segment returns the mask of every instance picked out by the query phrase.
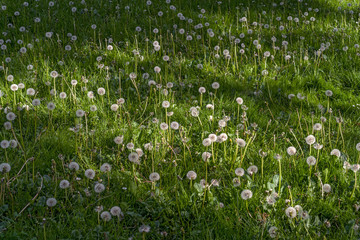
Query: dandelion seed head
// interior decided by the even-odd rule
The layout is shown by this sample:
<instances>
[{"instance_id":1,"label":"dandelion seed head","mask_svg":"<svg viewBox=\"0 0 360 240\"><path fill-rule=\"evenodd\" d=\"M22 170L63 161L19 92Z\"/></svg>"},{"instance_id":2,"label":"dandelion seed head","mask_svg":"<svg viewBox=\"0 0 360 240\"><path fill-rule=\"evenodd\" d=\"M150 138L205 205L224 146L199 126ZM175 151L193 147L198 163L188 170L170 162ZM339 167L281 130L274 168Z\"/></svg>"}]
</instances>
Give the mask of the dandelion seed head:
<instances>
[{"instance_id":1,"label":"dandelion seed head","mask_svg":"<svg viewBox=\"0 0 360 240\"><path fill-rule=\"evenodd\" d=\"M6 118L8 121L12 121L15 120L16 116L13 112L10 112L6 114Z\"/></svg>"},{"instance_id":2,"label":"dandelion seed head","mask_svg":"<svg viewBox=\"0 0 360 240\"><path fill-rule=\"evenodd\" d=\"M59 95L59 96L61 99L65 99L67 96L68 95L64 92L61 92Z\"/></svg>"},{"instance_id":3,"label":"dandelion seed head","mask_svg":"<svg viewBox=\"0 0 360 240\"><path fill-rule=\"evenodd\" d=\"M197 176L196 172L192 171L189 171L186 176L188 176L186 177L190 180L194 180L198 177Z\"/></svg>"},{"instance_id":4,"label":"dandelion seed head","mask_svg":"<svg viewBox=\"0 0 360 240\"><path fill-rule=\"evenodd\" d=\"M269 228L268 232L271 238L276 238L277 236L277 229L278 231L277 227L273 226Z\"/></svg>"},{"instance_id":5,"label":"dandelion seed head","mask_svg":"<svg viewBox=\"0 0 360 240\"><path fill-rule=\"evenodd\" d=\"M233 181L233 186L236 187L240 186L240 179L238 178L233 178L232 183Z\"/></svg>"},{"instance_id":6,"label":"dandelion seed head","mask_svg":"<svg viewBox=\"0 0 360 240\"><path fill-rule=\"evenodd\" d=\"M350 169L354 172L356 173L360 168L360 164L355 164L351 165L351 168Z\"/></svg>"},{"instance_id":7,"label":"dandelion seed head","mask_svg":"<svg viewBox=\"0 0 360 240\"><path fill-rule=\"evenodd\" d=\"M209 134L208 139L210 139L211 142L216 142L217 140L217 135L215 134Z\"/></svg>"},{"instance_id":8,"label":"dandelion seed head","mask_svg":"<svg viewBox=\"0 0 360 240\"><path fill-rule=\"evenodd\" d=\"M119 106L118 104L112 104L110 108L111 110L115 112L116 111L118 110Z\"/></svg>"},{"instance_id":9,"label":"dandelion seed head","mask_svg":"<svg viewBox=\"0 0 360 240\"><path fill-rule=\"evenodd\" d=\"M331 97L333 94L334 93L330 90L326 90L325 93L326 96Z\"/></svg>"},{"instance_id":10,"label":"dandelion seed head","mask_svg":"<svg viewBox=\"0 0 360 240\"><path fill-rule=\"evenodd\" d=\"M126 145L127 149L131 150L134 149L134 144L131 142Z\"/></svg>"},{"instance_id":11,"label":"dandelion seed head","mask_svg":"<svg viewBox=\"0 0 360 240\"><path fill-rule=\"evenodd\" d=\"M320 131L322 128L322 124L320 123L315 123L313 127L314 130L316 131Z\"/></svg>"},{"instance_id":12,"label":"dandelion seed head","mask_svg":"<svg viewBox=\"0 0 360 240\"><path fill-rule=\"evenodd\" d=\"M85 172L85 176L89 179L93 179L95 176L95 171L91 169L87 169Z\"/></svg>"},{"instance_id":13,"label":"dandelion seed head","mask_svg":"<svg viewBox=\"0 0 360 240\"><path fill-rule=\"evenodd\" d=\"M312 146L316 149L319 150L323 148L323 145L318 143L316 143Z\"/></svg>"},{"instance_id":14,"label":"dandelion seed head","mask_svg":"<svg viewBox=\"0 0 360 240\"><path fill-rule=\"evenodd\" d=\"M163 101L162 103L162 107L165 108L169 108L170 106L170 102L168 101Z\"/></svg>"},{"instance_id":15,"label":"dandelion seed head","mask_svg":"<svg viewBox=\"0 0 360 240\"><path fill-rule=\"evenodd\" d=\"M314 166L316 163L316 158L314 156L311 156L307 157L306 161L309 166Z\"/></svg>"},{"instance_id":16,"label":"dandelion seed head","mask_svg":"<svg viewBox=\"0 0 360 240\"><path fill-rule=\"evenodd\" d=\"M171 122L170 127L174 130L178 130L180 125L178 124L180 123L173 121L175 122Z\"/></svg>"},{"instance_id":17,"label":"dandelion seed head","mask_svg":"<svg viewBox=\"0 0 360 240\"><path fill-rule=\"evenodd\" d=\"M109 163L105 163L101 165L100 170L102 172L110 172L112 167L111 166Z\"/></svg>"},{"instance_id":18,"label":"dandelion seed head","mask_svg":"<svg viewBox=\"0 0 360 240\"><path fill-rule=\"evenodd\" d=\"M200 87L199 89L199 93L202 94L204 94L206 91L205 87Z\"/></svg>"},{"instance_id":19,"label":"dandelion seed head","mask_svg":"<svg viewBox=\"0 0 360 240\"><path fill-rule=\"evenodd\" d=\"M140 226L138 230L139 230L140 233L146 233L150 232L151 227L148 225L143 225L141 226Z\"/></svg>"},{"instance_id":20,"label":"dandelion seed head","mask_svg":"<svg viewBox=\"0 0 360 240\"><path fill-rule=\"evenodd\" d=\"M168 128L168 124L167 124L164 122L160 124L160 129L163 130L167 130Z\"/></svg>"},{"instance_id":21,"label":"dandelion seed head","mask_svg":"<svg viewBox=\"0 0 360 240\"><path fill-rule=\"evenodd\" d=\"M311 145L315 143L316 141L316 139L314 135L310 135L306 137L305 140L308 145Z\"/></svg>"},{"instance_id":22,"label":"dandelion seed head","mask_svg":"<svg viewBox=\"0 0 360 240\"><path fill-rule=\"evenodd\" d=\"M68 166L69 169L71 170L78 171L79 169L79 164L76 162L70 162Z\"/></svg>"},{"instance_id":23,"label":"dandelion seed head","mask_svg":"<svg viewBox=\"0 0 360 240\"><path fill-rule=\"evenodd\" d=\"M331 188L330 184L324 184L322 188L325 193L327 193L331 192Z\"/></svg>"},{"instance_id":24,"label":"dandelion seed head","mask_svg":"<svg viewBox=\"0 0 360 240\"><path fill-rule=\"evenodd\" d=\"M98 87L97 93L102 96L103 95L107 92L106 91L104 88L100 87L99 89Z\"/></svg>"},{"instance_id":25,"label":"dandelion seed head","mask_svg":"<svg viewBox=\"0 0 360 240\"><path fill-rule=\"evenodd\" d=\"M0 173L6 173L10 172L11 168L10 164L6 163L1 163L0 166Z\"/></svg>"},{"instance_id":26,"label":"dandelion seed head","mask_svg":"<svg viewBox=\"0 0 360 240\"><path fill-rule=\"evenodd\" d=\"M212 142L209 138L205 138L202 143L205 147L210 146Z\"/></svg>"},{"instance_id":27,"label":"dandelion seed head","mask_svg":"<svg viewBox=\"0 0 360 240\"><path fill-rule=\"evenodd\" d=\"M226 133L222 133L217 137L219 138L223 141L222 142L226 141L228 138L227 134Z\"/></svg>"},{"instance_id":28,"label":"dandelion seed head","mask_svg":"<svg viewBox=\"0 0 360 240\"><path fill-rule=\"evenodd\" d=\"M60 181L59 186L60 188L65 189L69 187L70 185L69 181L65 180L61 180L63 181Z\"/></svg>"},{"instance_id":29,"label":"dandelion seed head","mask_svg":"<svg viewBox=\"0 0 360 240\"><path fill-rule=\"evenodd\" d=\"M10 87L11 90L13 91L17 91L19 87L18 86L17 84L12 84Z\"/></svg>"},{"instance_id":30,"label":"dandelion seed head","mask_svg":"<svg viewBox=\"0 0 360 240\"><path fill-rule=\"evenodd\" d=\"M118 145L123 143L123 136L118 136L114 138L114 141L117 145L118 143Z\"/></svg>"},{"instance_id":31,"label":"dandelion seed head","mask_svg":"<svg viewBox=\"0 0 360 240\"><path fill-rule=\"evenodd\" d=\"M84 116L85 115L85 111L84 111L80 109L76 111L76 116L79 117L79 118Z\"/></svg>"},{"instance_id":32,"label":"dandelion seed head","mask_svg":"<svg viewBox=\"0 0 360 240\"><path fill-rule=\"evenodd\" d=\"M226 125L226 121L222 120L221 121L220 119L218 123L219 127L224 128L222 127L226 127L227 123Z\"/></svg>"},{"instance_id":33,"label":"dandelion seed head","mask_svg":"<svg viewBox=\"0 0 360 240\"><path fill-rule=\"evenodd\" d=\"M297 214L297 212L295 208L293 207L288 207L285 211L286 216L290 218L295 218Z\"/></svg>"},{"instance_id":34,"label":"dandelion seed head","mask_svg":"<svg viewBox=\"0 0 360 240\"><path fill-rule=\"evenodd\" d=\"M248 190L246 189L241 192L241 197L243 200L247 200L251 198L252 198L253 194L251 190Z\"/></svg>"},{"instance_id":35,"label":"dandelion seed head","mask_svg":"<svg viewBox=\"0 0 360 240\"><path fill-rule=\"evenodd\" d=\"M216 90L217 89L221 86L220 85L218 82L214 82L213 84L212 82L212 88Z\"/></svg>"},{"instance_id":36,"label":"dandelion seed head","mask_svg":"<svg viewBox=\"0 0 360 240\"><path fill-rule=\"evenodd\" d=\"M310 219L308 218L310 217L307 211L303 211L300 216L302 216L300 217L304 220Z\"/></svg>"},{"instance_id":37,"label":"dandelion seed head","mask_svg":"<svg viewBox=\"0 0 360 240\"><path fill-rule=\"evenodd\" d=\"M156 172L154 172L149 175L149 180L153 182L155 182L159 180L160 180L160 175Z\"/></svg>"},{"instance_id":38,"label":"dandelion seed head","mask_svg":"<svg viewBox=\"0 0 360 240\"><path fill-rule=\"evenodd\" d=\"M4 123L4 127L6 130L10 130L12 127L12 126L11 122L6 122Z\"/></svg>"},{"instance_id":39,"label":"dandelion seed head","mask_svg":"<svg viewBox=\"0 0 360 240\"><path fill-rule=\"evenodd\" d=\"M250 166L247 170L247 171L250 176L258 172L258 167L254 165Z\"/></svg>"},{"instance_id":40,"label":"dandelion seed head","mask_svg":"<svg viewBox=\"0 0 360 240\"><path fill-rule=\"evenodd\" d=\"M351 164L349 162L345 161L344 160L343 167L345 170L349 170L351 168Z\"/></svg>"},{"instance_id":41,"label":"dandelion seed head","mask_svg":"<svg viewBox=\"0 0 360 240\"><path fill-rule=\"evenodd\" d=\"M2 140L0 143L1 148L6 149L10 146L10 144L8 140Z\"/></svg>"},{"instance_id":42,"label":"dandelion seed head","mask_svg":"<svg viewBox=\"0 0 360 240\"><path fill-rule=\"evenodd\" d=\"M9 146L12 148L16 148L18 144L19 143L15 140L10 140L9 142Z\"/></svg>"},{"instance_id":43,"label":"dandelion seed head","mask_svg":"<svg viewBox=\"0 0 360 240\"><path fill-rule=\"evenodd\" d=\"M28 88L27 91L27 95L32 96L34 96L36 92L35 91L33 88Z\"/></svg>"},{"instance_id":44,"label":"dandelion seed head","mask_svg":"<svg viewBox=\"0 0 360 240\"><path fill-rule=\"evenodd\" d=\"M244 175L245 174L245 170L242 168L236 168L235 171L236 176L239 176L240 177Z\"/></svg>"},{"instance_id":45,"label":"dandelion seed head","mask_svg":"<svg viewBox=\"0 0 360 240\"><path fill-rule=\"evenodd\" d=\"M48 198L46 202L46 205L49 207L53 207L57 204L57 200L54 198Z\"/></svg>"},{"instance_id":46,"label":"dandelion seed head","mask_svg":"<svg viewBox=\"0 0 360 240\"><path fill-rule=\"evenodd\" d=\"M139 160L139 156L138 153L134 152L133 152L129 154L128 159L132 162L138 164L140 164Z\"/></svg>"},{"instance_id":47,"label":"dandelion seed head","mask_svg":"<svg viewBox=\"0 0 360 240\"><path fill-rule=\"evenodd\" d=\"M336 157L340 157L341 155L341 154L340 150L336 149L333 149L330 154L331 155L335 155Z\"/></svg>"},{"instance_id":48,"label":"dandelion seed head","mask_svg":"<svg viewBox=\"0 0 360 240\"><path fill-rule=\"evenodd\" d=\"M49 102L47 105L47 108L50 110L54 110L55 108L55 104L53 102Z\"/></svg>"},{"instance_id":49,"label":"dandelion seed head","mask_svg":"<svg viewBox=\"0 0 360 240\"><path fill-rule=\"evenodd\" d=\"M291 146L287 148L287 153L291 156L296 154L296 152L297 152L295 147Z\"/></svg>"},{"instance_id":50,"label":"dandelion seed head","mask_svg":"<svg viewBox=\"0 0 360 240\"><path fill-rule=\"evenodd\" d=\"M93 112L97 111L97 109L96 105L91 105L90 107L90 111Z\"/></svg>"},{"instance_id":51,"label":"dandelion seed head","mask_svg":"<svg viewBox=\"0 0 360 240\"><path fill-rule=\"evenodd\" d=\"M105 211L100 214L101 219L105 221L105 222L110 221L112 217L111 218L111 214L107 211Z\"/></svg>"},{"instance_id":52,"label":"dandelion seed head","mask_svg":"<svg viewBox=\"0 0 360 240\"><path fill-rule=\"evenodd\" d=\"M52 71L50 74L51 77L53 78L57 78L59 75L57 71Z\"/></svg>"},{"instance_id":53,"label":"dandelion seed head","mask_svg":"<svg viewBox=\"0 0 360 240\"><path fill-rule=\"evenodd\" d=\"M356 144L356 150L359 151L360 151L360 142Z\"/></svg>"},{"instance_id":54,"label":"dandelion seed head","mask_svg":"<svg viewBox=\"0 0 360 240\"><path fill-rule=\"evenodd\" d=\"M104 191L105 190L105 186L101 183L97 183L96 185L95 183L94 190L96 193L100 193Z\"/></svg>"},{"instance_id":55,"label":"dandelion seed head","mask_svg":"<svg viewBox=\"0 0 360 240\"><path fill-rule=\"evenodd\" d=\"M240 105L244 104L243 103L243 99L241 97L237 97L239 98L236 98L236 102Z\"/></svg>"},{"instance_id":56,"label":"dandelion seed head","mask_svg":"<svg viewBox=\"0 0 360 240\"><path fill-rule=\"evenodd\" d=\"M238 138L236 139L236 143L237 143L239 147L243 148L247 145L246 144L245 140L241 139L242 138Z\"/></svg>"}]
</instances>

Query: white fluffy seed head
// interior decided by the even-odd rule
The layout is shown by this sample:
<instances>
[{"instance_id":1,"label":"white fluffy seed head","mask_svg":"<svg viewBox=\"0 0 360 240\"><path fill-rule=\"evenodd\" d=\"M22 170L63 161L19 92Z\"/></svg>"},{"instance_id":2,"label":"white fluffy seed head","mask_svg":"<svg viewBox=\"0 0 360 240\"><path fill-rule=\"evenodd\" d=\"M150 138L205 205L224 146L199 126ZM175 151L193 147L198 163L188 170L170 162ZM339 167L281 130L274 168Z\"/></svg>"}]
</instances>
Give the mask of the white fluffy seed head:
<instances>
[{"instance_id":1,"label":"white fluffy seed head","mask_svg":"<svg viewBox=\"0 0 360 240\"><path fill-rule=\"evenodd\" d=\"M205 138L202 143L205 147L210 146L212 142L209 138Z\"/></svg>"},{"instance_id":2,"label":"white fluffy seed head","mask_svg":"<svg viewBox=\"0 0 360 240\"><path fill-rule=\"evenodd\" d=\"M273 226L271 227L270 227L268 231L271 238L276 238L277 234L277 227Z\"/></svg>"},{"instance_id":3,"label":"white fluffy seed head","mask_svg":"<svg viewBox=\"0 0 360 240\"><path fill-rule=\"evenodd\" d=\"M243 104L243 99L241 97L237 97L239 98L236 98L236 102L240 105Z\"/></svg>"},{"instance_id":4,"label":"white fluffy seed head","mask_svg":"<svg viewBox=\"0 0 360 240\"><path fill-rule=\"evenodd\" d=\"M356 150L359 151L360 151L360 142L356 144Z\"/></svg>"},{"instance_id":5,"label":"white fluffy seed head","mask_svg":"<svg viewBox=\"0 0 360 240\"><path fill-rule=\"evenodd\" d=\"M331 186L328 184L324 184L322 188L325 193L327 193L331 192Z\"/></svg>"},{"instance_id":6,"label":"white fluffy seed head","mask_svg":"<svg viewBox=\"0 0 360 240\"><path fill-rule=\"evenodd\" d=\"M140 164L139 160L139 156L137 152L133 152L129 154L128 159L132 162L138 164Z\"/></svg>"},{"instance_id":7,"label":"white fluffy seed head","mask_svg":"<svg viewBox=\"0 0 360 240\"><path fill-rule=\"evenodd\" d=\"M316 131L320 131L322 128L322 124L320 123L315 123L313 127L314 130Z\"/></svg>"},{"instance_id":8,"label":"white fluffy seed head","mask_svg":"<svg viewBox=\"0 0 360 240\"><path fill-rule=\"evenodd\" d=\"M63 181L60 181L59 186L60 188L65 189L69 187L70 185L69 181L65 180L61 180Z\"/></svg>"},{"instance_id":9,"label":"white fluffy seed head","mask_svg":"<svg viewBox=\"0 0 360 240\"><path fill-rule=\"evenodd\" d=\"M295 218L297 214L296 209L292 207L288 207L285 211L285 213L287 216L287 217L291 218Z\"/></svg>"},{"instance_id":10,"label":"white fluffy seed head","mask_svg":"<svg viewBox=\"0 0 360 240\"><path fill-rule=\"evenodd\" d=\"M305 140L308 145L311 145L315 143L316 141L316 139L314 135L310 135L306 137Z\"/></svg>"},{"instance_id":11,"label":"white fluffy seed head","mask_svg":"<svg viewBox=\"0 0 360 240\"><path fill-rule=\"evenodd\" d=\"M309 156L306 160L307 164L310 166L314 166L316 163L316 158L313 156Z\"/></svg>"},{"instance_id":12,"label":"white fluffy seed head","mask_svg":"<svg viewBox=\"0 0 360 240\"><path fill-rule=\"evenodd\" d=\"M78 171L79 169L79 164L75 162L70 162L68 166L69 169L72 170Z\"/></svg>"},{"instance_id":13,"label":"white fluffy seed head","mask_svg":"<svg viewBox=\"0 0 360 240\"><path fill-rule=\"evenodd\" d=\"M102 212L100 216L103 221L104 219L105 223L106 221L110 221L111 219L111 214L107 211L103 211L105 212Z\"/></svg>"},{"instance_id":14,"label":"white fluffy seed head","mask_svg":"<svg viewBox=\"0 0 360 240\"><path fill-rule=\"evenodd\" d=\"M97 183L96 185L95 183L94 190L96 193L100 193L104 191L105 190L105 186L101 183Z\"/></svg>"},{"instance_id":15,"label":"white fluffy seed head","mask_svg":"<svg viewBox=\"0 0 360 240\"><path fill-rule=\"evenodd\" d=\"M154 172L150 174L149 179L150 181L155 182L159 180L160 180L160 175L156 172Z\"/></svg>"},{"instance_id":16,"label":"white fluffy seed head","mask_svg":"<svg viewBox=\"0 0 360 240\"><path fill-rule=\"evenodd\" d=\"M150 232L151 227L147 225L143 225L141 226L140 226L138 230L139 230L140 233L146 233Z\"/></svg>"},{"instance_id":17,"label":"white fluffy seed head","mask_svg":"<svg viewBox=\"0 0 360 240\"><path fill-rule=\"evenodd\" d=\"M93 179L95 176L95 171L91 169L87 169L85 172L85 176L89 179Z\"/></svg>"},{"instance_id":18,"label":"white fluffy seed head","mask_svg":"<svg viewBox=\"0 0 360 240\"><path fill-rule=\"evenodd\" d=\"M0 166L0 173L6 173L10 172L11 168L10 164L6 163L1 163Z\"/></svg>"},{"instance_id":19,"label":"white fluffy seed head","mask_svg":"<svg viewBox=\"0 0 360 240\"><path fill-rule=\"evenodd\" d=\"M49 207L53 207L57 204L57 200L54 198L48 198L46 202L46 205Z\"/></svg>"},{"instance_id":20,"label":"white fluffy seed head","mask_svg":"<svg viewBox=\"0 0 360 240\"><path fill-rule=\"evenodd\" d=\"M173 123L172 121L170 125L171 129L176 130L178 130L180 125L179 124L179 123L174 121Z\"/></svg>"},{"instance_id":21,"label":"white fluffy seed head","mask_svg":"<svg viewBox=\"0 0 360 240\"><path fill-rule=\"evenodd\" d=\"M247 170L247 171L250 176L258 172L258 167L254 165L250 166Z\"/></svg>"},{"instance_id":22,"label":"white fluffy seed head","mask_svg":"<svg viewBox=\"0 0 360 240\"><path fill-rule=\"evenodd\" d=\"M170 106L170 102L168 101L163 101L162 103L162 107L165 108L169 108Z\"/></svg>"},{"instance_id":23,"label":"white fluffy seed head","mask_svg":"<svg viewBox=\"0 0 360 240\"><path fill-rule=\"evenodd\" d=\"M252 198L253 194L251 190L246 190L248 189L244 190L241 192L241 198L245 200L247 200L251 198Z\"/></svg>"},{"instance_id":24,"label":"white fluffy seed head","mask_svg":"<svg viewBox=\"0 0 360 240\"><path fill-rule=\"evenodd\" d=\"M238 138L237 137L236 142L238 145L238 146L242 148L246 146L246 144L245 140L241 139L242 138Z\"/></svg>"},{"instance_id":25,"label":"white fluffy seed head","mask_svg":"<svg viewBox=\"0 0 360 240\"><path fill-rule=\"evenodd\" d=\"M100 167L100 171L103 172L110 172L111 170L111 165L109 163L105 163Z\"/></svg>"},{"instance_id":26,"label":"white fluffy seed head","mask_svg":"<svg viewBox=\"0 0 360 240\"><path fill-rule=\"evenodd\" d=\"M295 147L292 146L287 148L287 153L291 156L296 154L296 152L297 152Z\"/></svg>"},{"instance_id":27,"label":"white fluffy seed head","mask_svg":"<svg viewBox=\"0 0 360 240\"><path fill-rule=\"evenodd\" d=\"M202 154L202 158L205 162L206 161L212 156L211 153L207 152L203 152Z\"/></svg>"},{"instance_id":28,"label":"white fluffy seed head","mask_svg":"<svg viewBox=\"0 0 360 240\"><path fill-rule=\"evenodd\" d=\"M110 211L110 212L113 216L122 217L123 215L121 208L117 206L115 206L111 208Z\"/></svg>"},{"instance_id":29,"label":"white fluffy seed head","mask_svg":"<svg viewBox=\"0 0 360 240\"><path fill-rule=\"evenodd\" d=\"M330 154L330 155L334 155L338 157L342 156L341 155L341 154L340 150L336 149L333 149Z\"/></svg>"},{"instance_id":30,"label":"white fluffy seed head","mask_svg":"<svg viewBox=\"0 0 360 240\"><path fill-rule=\"evenodd\" d=\"M114 138L114 142L117 144L122 144L123 142L123 136L118 136Z\"/></svg>"},{"instance_id":31,"label":"white fluffy seed head","mask_svg":"<svg viewBox=\"0 0 360 240\"><path fill-rule=\"evenodd\" d=\"M194 180L198 177L197 176L196 172L192 171L189 171L187 174L187 178L190 180Z\"/></svg>"},{"instance_id":32,"label":"white fluffy seed head","mask_svg":"<svg viewBox=\"0 0 360 240\"><path fill-rule=\"evenodd\" d=\"M240 177L244 175L245 174L245 170L242 168L236 168L235 170L235 174Z\"/></svg>"},{"instance_id":33,"label":"white fluffy seed head","mask_svg":"<svg viewBox=\"0 0 360 240\"><path fill-rule=\"evenodd\" d=\"M215 134L209 134L208 139L210 139L211 142L216 142L217 140L217 135Z\"/></svg>"}]
</instances>

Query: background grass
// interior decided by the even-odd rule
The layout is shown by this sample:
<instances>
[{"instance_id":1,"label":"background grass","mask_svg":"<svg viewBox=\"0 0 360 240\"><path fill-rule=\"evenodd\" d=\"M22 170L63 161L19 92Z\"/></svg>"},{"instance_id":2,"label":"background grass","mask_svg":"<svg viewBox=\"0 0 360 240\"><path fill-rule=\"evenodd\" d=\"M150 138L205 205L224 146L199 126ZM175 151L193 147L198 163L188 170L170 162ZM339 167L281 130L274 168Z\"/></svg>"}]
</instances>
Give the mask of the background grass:
<instances>
[{"instance_id":1,"label":"background grass","mask_svg":"<svg viewBox=\"0 0 360 240\"><path fill-rule=\"evenodd\" d=\"M360 88L359 61L359 5L354 1L223 1L152 1L150 6L146 1L55 1L53 6L47 1L29 1L28 5L17 1L2 1L0 20L2 30L1 71L1 123L9 122L5 115L10 112L17 114L10 130L1 129L1 140L15 139L19 145L15 148L1 149L0 162L9 162L12 171L2 174L0 208L0 237L6 239L269 239L269 227L276 226L278 239L358 239L359 195L354 172L343 168L344 162L359 164L359 153L356 149L360 134L359 93ZM222 143L214 143L214 156L205 164L200 154L213 151L201 143L211 133L226 133L229 139ZM102 205L104 211L119 205L125 217L121 220L114 216L109 222L103 221L94 209ZM145 152L137 166L128 160L129 150L125 145L130 142ZM252 175L247 173L240 178L240 186L234 187L235 168L242 166L245 170L255 164L260 171ZM286 217L285 208L298 205L310 214L308 219ZM319 152L306 144L305 138L312 133L323 147ZM159 123L177 121L182 129L161 131ZM218 179L219 186L203 187L200 179ZM305 158L313 154L319 163L310 170ZM100 194L94 192L94 184L100 181L108 188ZM275 190L279 196L273 206L265 200ZM236 137L247 141L246 151L236 147ZM80 164L79 172L70 171L67 166L72 160ZM313 125L321 122L321 116L326 118L321 132L314 132ZM249 188L253 194L252 198L243 201L240 193ZM90 168L97 172L93 180L85 178L84 171ZM148 180L151 172L160 173L160 180L153 184ZM102 173L99 168L104 162L112 165L110 173ZM121 98L126 99L116 112L109 108ZM191 182L185 176L190 169L197 173L197 178ZM199 106L199 118L191 116L189 108ZM47 207L46 200L51 197L58 199L55 207ZM289 156L285 151L291 145L297 149L296 156ZM59 184L64 178L71 183L68 189L60 189ZM218 122L226 116L230 117L225 128L219 127ZM140 233L138 228L143 225L151 226L150 233ZM23 83L26 87L12 92L10 85ZM331 150L337 148L342 152L340 158L330 155ZM79 108L86 112L85 117L78 118L75 113ZM114 144L114 137L124 136L123 144ZM322 191L323 184L331 184L330 194ZM25 94L28 87L36 90L35 97ZM101 86L107 91L102 97L96 93ZM241 107L234 101L239 96L245 101ZM161 105L166 100L172 105L166 111ZM160 51L154 51L153 41L159 41ZM41 106L33 106L32 99L41 99ZM153 143L153 150L145 150L145 143ZM207 92L200 96L198 87L205 87ZM48 102L56 104L54 111L47 108ZM67 98L59 99L59 92L67 92ZM56 70L60 75L55 79L49 74ZM221 87L216 90L210 86L217 81ZM327 89L334 93L329 99L324 93ZM224 56L223 50L229 50L230 60ZM281 162L273 158L276 153L282 156ZM149 80L154 80L159 86L149 86ZM94 99L88 98L88 91L94 91ZM129 73L136 73L136 79L130 80ZM302 101L295 96L299 93L306 97ZM156 65L162 69L160 73L153 72ZM260 150L267 152L265 157L258 156ZM90 105L96 105L97 111L90 111ZM213 104L214 110L206 108L206 104ZM20 53L20 47L26 47L26 53ZM266 51L270 51L271 57L263 57ZM14 81L8 82L8 75L13 75ZM73 79L77 80L77 86L70 85ZM46 32L53 32L52 37L46 37ZM166 55L171 59L167 62L162 59ZM257 50L254 40L262 47ZM174 86L170 89L166 84L171 82ZM165 117L167 112L173 112L172 116ZM203 28L193 28L201 23ZM335 121L342 116L343 122ZM64 48L71 45L70 52ZM68 129L78 127L75 132ZM289 100L289 94L296 94Z\"/></svg>"}]
</instances>

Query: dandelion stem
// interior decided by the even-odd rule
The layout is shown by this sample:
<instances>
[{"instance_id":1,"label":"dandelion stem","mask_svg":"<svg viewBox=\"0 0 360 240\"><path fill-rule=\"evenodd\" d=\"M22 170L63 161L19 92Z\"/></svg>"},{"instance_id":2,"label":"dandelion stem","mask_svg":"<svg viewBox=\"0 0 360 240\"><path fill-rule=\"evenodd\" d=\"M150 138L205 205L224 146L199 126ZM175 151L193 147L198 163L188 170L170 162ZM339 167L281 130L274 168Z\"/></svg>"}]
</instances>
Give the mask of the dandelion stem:
<instances>
[{"instance_id":1,"label":"dandelion stem","mask_svg":"<svg viewBox=\"0 0 360 240\"><path fill-rule=\"evenodd\" d=\"M263 167L264 159L262 156L261 161L261 172L262 182L263 180Z\"/></svg>"},{"instance_id":2,"label":"dandelion stem","mask_svg":"<svg viewBox=\"0 0 360 240\"><path fill-rule=\"evenodd\" d=\"M331 123L331 111L329 114L329 120L328 118L329 123L329 127L328 136L329 140L330 148L332 148L331 137L331 127L330 129Z\"/></svg>"},{"instance_id":3,"label":"dandelion stem","mask_svg":"<svg viewBox=\"0 0 360 240\"><path fill-rule=\"evenodd\" d=\"M278 193L280 197L281 189L281 182L282 178L281 163L281 159L277 160L279 161L279 184Z\"/></svg>"},{"instance_id":4,"label":"dandelion stem","mask_svg":"<svg viewBox=\"0 0 360 240\"><path fill-rule=\"evenodd\" d=\"M354 172L355 180L354 187L352 192L351 197L352 198L355 192L357 185L357 177L356 172Z\"/></svg>"},{"instance_id":5,"label":"dandelion stem","mask_svg":"<svg viewBox=\"0 0 360 240\"><path fill-rule=\"evenodd\" d=\"M293 205L293 200L291 191L291 187L289 186L288 185L289 194L291 202L292 207Z\"/></svg>"},{"instance_id":6,"label":"dandelion stem","mask_svg":"<svg viewBox=\"0 0 360 240\"><path fill-rule=\"evenodd\" d=\"M308 191L310 191L311 183L311 178L312 166L310 166L309 171L309 175L308 179L309 179Z\"/></svg>"}]
</instances>

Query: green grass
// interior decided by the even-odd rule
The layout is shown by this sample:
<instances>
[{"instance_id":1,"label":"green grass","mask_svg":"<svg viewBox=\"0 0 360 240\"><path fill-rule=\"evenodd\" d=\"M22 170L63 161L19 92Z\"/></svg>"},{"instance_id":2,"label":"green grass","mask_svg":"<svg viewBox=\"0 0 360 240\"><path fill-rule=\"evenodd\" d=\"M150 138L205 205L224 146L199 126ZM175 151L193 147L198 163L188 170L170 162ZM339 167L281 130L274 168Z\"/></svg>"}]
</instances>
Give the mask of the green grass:
<instances>
[{"instance_id":1,"label":"green grass","mask_svg":"<svg viewBox=\"0 0 360 240\"><path fill-rule=\"evenodd\" d=\"M29 1L29 6L18 0L1 2L0 21L2 28L0 37L1 143L0 163L9 163L12 171L0 173L0 239L271 239L359 239L359 184L356 168L360 160L360 113L360 75L359 4L354 1L317 0L307 1L235 1L192 1L172 0L169 4L164 1L154 0L150 6L144 1L58 1L49 7L49 1ZM228 139L204 147L203 141L211 134L225 134ZM289 218L284 210L300 205L309 217L301 217L301 209L295 218ZM114 206L121 207L122 217L113 216L109 222L101 218ZM312 134L323 147L318 150L306 143L305 138ZM136 151L143 153L138 164L129 161L129 154ZM98 194L94 189L96 183L104 183L105 190ZM96 173L93 179L86 178L84 172L92 168ZM252 198L244 200L241 193L247 189L252 191ZM160 180L151 183L149 174L159 172ZM103 172L99 169L105 162L111 165L111 172ZM316 165L309 167L306 160L310 155L316 158ZM78 162L80 169L75 171L68 169L71 162ZM235 175L235 169L241 167L246 171L242 177ZM49 198L55 198L58 202L51 208L46 203ZM59 185L62 180L70 181L70 187L63 189ZM286 151L291 145L298 151L291 157ZM186 174L195 170L197 178L190 181ZM7 147L4 140L14 140L16 147ZM212 154L206 163L202 157L204 151ZM170 124L175 121L181 125L179 129L171 129ZM313 129L314 123L322 123L321 132ZM113 142L116 136L124 136L120 145ZM323 192L323 184L330 184L331 192ZM246 141L243 148L237 144L237 137ZM247 168L257 166L258 171L251 175ZM77 117L76 110L85 110L85 116ZM339 157L330 154L334 148L340 151ZM221 128L218 122L224 118L227 126ZM161 107L164 101L170 101L170 108ZM105 95L98 95L98 88L105 88ZM326 89L334 92L330 98L325 95ZM241 106L235 101L239 96L244 100ZM161 130L161 123L169 124L167 130ZM219 82L220 88L212 89L213 82ZM139 232L146 226L151 227L149 232ZM13 83L20 87L15 91L10 90ZM199 87L205 87L206 93L199 94ZM55 109L49 110L48 103L55 103ZM159 42L160 50L155 50L154 41ZM55 79L51 75L52 70L60 74ZM276 234L270 234L271 227L277 227ZM34 95L27 94L29 88L36 90ZM17 116L9 121L9 111ZM34 105L33 99L41 100L39 106ZM113 103L118 106L115 112L111 108ZM352 169L343 168L347 161ZM52 37L46 37L47 32L53 32ZM66 98L60 98L60 93L66 93ZM90 111L91 106L96 106L97 111ZM161 71L156 73L154 67L160 67ZM127 147L133 142L133 150ZM299 92L304 99L296 97ZM88 97L91 90L94 98ZM282 160L275 158L278 153ZM254 44L255 39L261 47Z\"/></svg>"}]
</instances>

